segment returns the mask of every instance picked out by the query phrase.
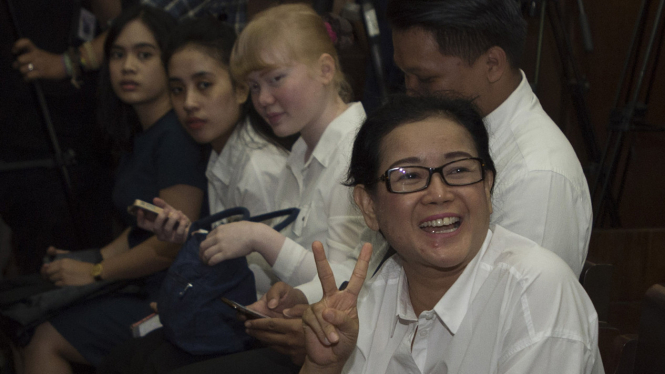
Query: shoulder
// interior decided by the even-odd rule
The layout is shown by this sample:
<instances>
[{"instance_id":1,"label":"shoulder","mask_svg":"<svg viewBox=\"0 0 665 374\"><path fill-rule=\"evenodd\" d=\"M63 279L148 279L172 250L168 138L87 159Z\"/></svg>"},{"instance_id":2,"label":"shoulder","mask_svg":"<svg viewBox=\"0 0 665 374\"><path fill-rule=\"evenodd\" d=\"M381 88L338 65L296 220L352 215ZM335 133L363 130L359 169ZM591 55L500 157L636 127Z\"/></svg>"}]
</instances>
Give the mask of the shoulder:
<instances>
[{"instance_id":1,"label":"shoulder","mask_svg":"<svg viewBox=\"0 0 665 374\"><path fill-rule=\"evenodd\" d=\"M197 157L201 155L202 146L194 141L191 137L184 129L173 111L170 111L157 121L145 134L152 138L159 146L170 152L179 153L197 152L196 155Z\"/></svg>"},{"instance_id":2,"label":"shoulder","mask_svg":"<svg viewBox=\"0 0 665 374\"><path fill-rule=\"evenodd\" d=\"M285 164L288 155L287 151L279 148L269 142L256 132L248 121L247 121L236 127L220 156L220 160L239 169L247 164L253 165L258 171L273 172L279 172Z\"/></svg>"},{"instance_id":3,"label":"shoulder","mask_svg":"<svg viewBox=\"0 0 665 374\"><path fill-rule=\"evenodd\" d=\"M498 193L509 186L527 179L538 179L549 178L562 180L564 184L568 184L579 193L585 192L587 182L579 160L572 146L564 134L545 112L530 88L526 86L521 88L522 92L516 97L511 96L506 103L507 107L500 107L500 111L485 118L490 132L490 149L498 172L496 189Z\"/></svg>"},{"instance_id":4,"label":"shoulder","mask_svg":"<svg viewBox=\"0 0 665 374\"><path fill-rule=\"evenodd\" d=\"M367 116L361 103L357 102L348 104L347 109L330 123L322 136L321 141L325 142L327 148L339 148L350 151L358 131Z\"/></svg>"},{"instance_id":5,"label":"shoulder","mask_svg":"<svg viewBox=\"0 0 665 374\"><path fill-rule=\"evenodd\" d=\"M511 321L509 329L505 332L512 347L506 347L506 352L519 350L548 338L561 338L579 341L591 349L597 336L597 315L590 299L569 266L554 253L545 249L528 239L496 226L490 246L497 254L487 264L488 276L478 294L489 300L497 299L488 303L501 305L500 313L506 313L504 318Z\"/></svg>"},{"instance_id":6,"label":"shoulder","mask_svg":"<svg viewBox=\"0 0 665 374\"><path fill-rule=\"evenodd\" d=\"M534 283L541 283L546 287L562 283L577 282L577 278L569 267L560 257L527 238L512 232L496 224L492 229L493 233L489 246L487 259L495 271L508 273L524 286Z\"/></svg>"}]
</instances>

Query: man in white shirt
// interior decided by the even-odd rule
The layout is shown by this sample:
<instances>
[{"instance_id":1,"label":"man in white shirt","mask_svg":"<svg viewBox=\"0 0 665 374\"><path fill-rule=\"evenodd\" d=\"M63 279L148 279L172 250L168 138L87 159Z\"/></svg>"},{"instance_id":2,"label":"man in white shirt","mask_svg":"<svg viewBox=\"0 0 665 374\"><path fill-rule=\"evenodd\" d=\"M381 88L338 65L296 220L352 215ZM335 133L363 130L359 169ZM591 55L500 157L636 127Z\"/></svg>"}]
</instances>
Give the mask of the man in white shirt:
<instances>
[{"instance_id":1,"label":"man in white shirt","mask_svg":"<svg viewBox=\"0 0 665 374\"><path fill-rule=\"evenodd\" d=\"M417 0L407 1L393 0L388 3L387 16L393 29L394 59L399 68L404 71L407 92L414 95L448 93L473 98L485 120L490 137L490 150L498 171L493 194L493 212L491 222L528 238L561 257L579 277L586 257L592 225L592 209L588 185L577 156L566 137L544 111L528 83L524 74L518 67L526 34L526 24L520 13L518 2L511 0L490 1L446 0Z\"/></svg>"}]
</instances>

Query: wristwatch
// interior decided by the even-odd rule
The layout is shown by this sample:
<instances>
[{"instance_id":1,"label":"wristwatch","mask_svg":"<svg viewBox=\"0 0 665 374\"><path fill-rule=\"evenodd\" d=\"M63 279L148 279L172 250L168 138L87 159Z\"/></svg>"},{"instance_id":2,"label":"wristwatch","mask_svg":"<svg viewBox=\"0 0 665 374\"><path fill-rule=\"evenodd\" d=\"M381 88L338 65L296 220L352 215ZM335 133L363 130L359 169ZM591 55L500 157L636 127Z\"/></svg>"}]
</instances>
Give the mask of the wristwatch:
<instances>
[{"instance_id":1,"label":"wristwatch","mask_svg":"<svg viewBox=\"0 0 665 374\"><path fill-rule=\"evenodd\" d=\"M91 270L91 274L93 277L95 281L101 281L102 279L101 275L103 270L103 267L101 262L94 265L93 266Z\"/></svg>"}]
</instances>

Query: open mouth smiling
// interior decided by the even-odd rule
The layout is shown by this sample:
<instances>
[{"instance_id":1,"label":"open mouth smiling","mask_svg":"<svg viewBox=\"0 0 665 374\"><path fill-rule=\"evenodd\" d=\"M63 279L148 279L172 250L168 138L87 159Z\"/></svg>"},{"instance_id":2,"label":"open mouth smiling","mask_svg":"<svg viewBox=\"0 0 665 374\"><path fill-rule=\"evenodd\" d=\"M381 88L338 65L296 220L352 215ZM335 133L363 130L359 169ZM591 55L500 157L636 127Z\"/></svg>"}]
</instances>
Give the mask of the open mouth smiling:
<instances>
[{"instance_id":1,"label":"open mouth smiling","mask_svg":"<svg viewBox=\"0 0 665 374\"><path fill-rule=\"evenodd\" d=\"M418 226L425 231L431 233L449 233L454 231L458 229L461 223L459 217L446 217L423 222Z\"/></svg>"}]
</instances>

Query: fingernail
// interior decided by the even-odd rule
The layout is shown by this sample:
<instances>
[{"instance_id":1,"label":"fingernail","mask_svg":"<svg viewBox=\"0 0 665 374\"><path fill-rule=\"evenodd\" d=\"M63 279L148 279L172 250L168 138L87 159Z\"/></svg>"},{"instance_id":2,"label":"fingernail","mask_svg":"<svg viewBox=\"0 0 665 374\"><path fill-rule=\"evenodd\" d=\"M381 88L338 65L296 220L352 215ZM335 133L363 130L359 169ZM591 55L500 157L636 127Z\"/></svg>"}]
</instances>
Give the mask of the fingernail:
<instances>
[{"instance_id":1,"label":"fingernail","mask_svg":"<svg viewBox=\"0 0 665 374\"><path fill-rule=\"evenodd\" d=\"M273 299L268 302L268 307L271 309L275 308L276 306L277 308L278 302L276 299Z\"/></svg>"},{"instance_id":2,"label":"fingernail","mask_svg":"<svg viewBox=\"0 0 665 374\"><path fill-rule=\"evenodd\" d=\"M324 340L324 344L328 346L331 345L329 340L327 339L329 338L325 338Z\"/></svg>"},{"instance_id":3,"label":"fingernail","mask_svg":"<svg viewBox=\"0 0 665 374\"><path fill-rule=\"evenodd\" d=\"M330 338L329 340L333 342L337 342L339 339L338 335L334 332L332 332L329 334Z\"/></svg>"},{"instance_id":4,"label":"fingernail","mask_svg":"<svg viewBox=\"0 0 665 374\"><path fill-rule=\"evenodd\" d=\"M250 321L246 321L245 323L245 327L247 328L251 328L251 323Z\"/></svg>"},{"instance_id":5,"label":"fingernail","mask_svg":"<svg viewBox=\"0 0 665 374\"><path fill-rule=\"evenodd\" d=\"M287 317L291 317L290 311L291 311L290 307L289 309L285 309L282 311L283 315Z\"/></svg>"}]
</instances>

